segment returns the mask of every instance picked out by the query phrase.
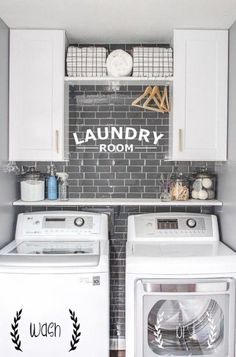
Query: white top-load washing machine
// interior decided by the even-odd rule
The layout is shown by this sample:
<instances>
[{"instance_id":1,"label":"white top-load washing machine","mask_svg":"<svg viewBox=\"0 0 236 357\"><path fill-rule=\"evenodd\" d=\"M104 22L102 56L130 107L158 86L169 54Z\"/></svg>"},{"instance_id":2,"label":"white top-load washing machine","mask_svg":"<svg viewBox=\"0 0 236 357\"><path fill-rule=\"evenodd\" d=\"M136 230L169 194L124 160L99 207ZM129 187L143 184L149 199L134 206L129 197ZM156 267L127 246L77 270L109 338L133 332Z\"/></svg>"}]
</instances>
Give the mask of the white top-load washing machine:
<instances>
[{"instance_id":1,"label":"white top-load washing machine","mask_svg":"<svg viewBox=\"0 0 236 357\"><path fill-rule=\"evenodd\" d=\"M217 218L213 215L207 215L191 213L152 213L129 217L128 226L127 258L126 273L126 357L189 356L235 357L235 297L236 255L233 251L219 241Z\"/></svg>"},{"instance_id":2,"label":"white top-load washing machine","mask_svg":"<svg viewBox=\"0 0 236 357\"><path fill-rule=\"evenodd\" d=\"M15 240L0 251L0 355L4 357L24 356L29 357L63 357L75 354L80 356L87 357L109 356L109 289L108 224L107 215L79 211L73 212L64 211L54 212L42 212L19 214L18 219Z\"/></svg>"}]
</instances>

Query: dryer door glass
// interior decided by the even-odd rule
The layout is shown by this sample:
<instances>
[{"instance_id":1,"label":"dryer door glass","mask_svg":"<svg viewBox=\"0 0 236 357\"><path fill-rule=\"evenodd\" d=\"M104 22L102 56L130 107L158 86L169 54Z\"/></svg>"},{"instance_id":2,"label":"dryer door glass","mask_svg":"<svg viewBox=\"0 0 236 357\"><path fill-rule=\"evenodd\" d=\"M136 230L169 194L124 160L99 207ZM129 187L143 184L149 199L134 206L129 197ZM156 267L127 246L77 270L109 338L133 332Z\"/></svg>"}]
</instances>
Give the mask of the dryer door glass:
<instances>
[{"instance_id":1,"label":"dryer door glass","mask_svg":"<svg viewBox=\"0 0 236 357\"><path fill-rule=\"evenodd\" d=\"M144 352L144 357L161 356L188 356L192 355L199 356L211 356L218 357L228 356L228 347L229 333L228 329L229 323L229 294L225 292L217 293L212 293L192 291L193 285L186 284L180 293L178 289L169 293L163 288L159 294L154 292L144 294L143 298ZM187 292L188 286L190 287Z\"/></svg>"}]
</instances>

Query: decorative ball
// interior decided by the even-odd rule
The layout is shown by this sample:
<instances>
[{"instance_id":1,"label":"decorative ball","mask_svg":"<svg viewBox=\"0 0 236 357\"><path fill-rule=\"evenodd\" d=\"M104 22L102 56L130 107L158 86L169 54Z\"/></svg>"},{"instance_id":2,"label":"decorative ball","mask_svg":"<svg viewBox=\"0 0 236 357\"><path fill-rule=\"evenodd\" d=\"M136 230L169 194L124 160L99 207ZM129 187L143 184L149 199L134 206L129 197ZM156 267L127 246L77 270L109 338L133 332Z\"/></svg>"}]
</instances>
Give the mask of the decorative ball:
<instances>
[{"instance_id":1,"label":"decorative ball","mask_svg":"<svg viewBox=\"0 0 236 357\"><path fill-rule=\"evenodd\" d=\"M198 193L202 188L202 180L200 179L196 179L193 183L193 189L197 191Z\"/></svg>"},{"instance_id":2,"label":"decorative ball","mask_svg":"<svg viewBox=\"0 0 236 357\"><path fill-rule=\"evenodd\" d=\"M203 189L204 190L199 191L198 196L198 198L202 200L206 200L208 197L208 192L207 191Z\"/></svg>"},{"instance_id":3,"label":"decorative ball","mask_svg":"<svg viewBox=\"0 0 236 357\"><path fill-rule=\"evenodd\" d=\"M211 188L213 183L211 179L207 178L204 178L202 181L202 183L203 187L207 189Z\"/></svg>"},{"instance_id":4,"label":"decorative ball","mask_svg":"<svg viewBox=\"0 0 236 357\"><path fill-rule=\"evenodd\" d=\"M193 199L198 199L199 197L198 198L199 195L197 191L196 190L192 190L192 191L191 195Z\"/></svg>"}]
</instances>

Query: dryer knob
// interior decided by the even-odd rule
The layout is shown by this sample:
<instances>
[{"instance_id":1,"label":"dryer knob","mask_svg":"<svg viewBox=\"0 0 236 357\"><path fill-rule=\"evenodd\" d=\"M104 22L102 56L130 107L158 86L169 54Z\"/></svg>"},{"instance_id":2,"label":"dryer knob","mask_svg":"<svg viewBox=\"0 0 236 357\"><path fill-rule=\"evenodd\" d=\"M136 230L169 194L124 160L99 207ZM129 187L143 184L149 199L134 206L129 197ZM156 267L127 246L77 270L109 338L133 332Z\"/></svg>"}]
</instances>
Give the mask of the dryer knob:
<instances>
[{"instance_id":1,"label":"dryer knob","mask_svg":"<svg viewBox=\"0 0 236 357\"><path fill-rule=\"evenodd\" d=\"M78 217L74 220L74 224L79 227L83 226L85 222L83 218L82 217Z\"/></svg>"},{"instance_id":2,"label":"dryer knob","mask_svg":"<svg viewBox=\"0 0 236 357\"><path fill-rule=\"evenodd\" d=\"M197 220L192 219L188 219L187 221L187 225L189 228L193 228L196 227L197 222L195 221Z\"/></svg>"}]
</instances>

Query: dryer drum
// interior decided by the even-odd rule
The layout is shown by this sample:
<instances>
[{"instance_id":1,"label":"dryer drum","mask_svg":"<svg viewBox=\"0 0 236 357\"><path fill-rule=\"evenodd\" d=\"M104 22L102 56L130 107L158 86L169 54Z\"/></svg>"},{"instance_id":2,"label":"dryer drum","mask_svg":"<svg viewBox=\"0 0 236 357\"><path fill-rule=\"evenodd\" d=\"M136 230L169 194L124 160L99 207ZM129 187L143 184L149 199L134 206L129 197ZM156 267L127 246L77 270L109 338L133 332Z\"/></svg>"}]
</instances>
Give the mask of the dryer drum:
<instances>
[{"instance_id":1,"label":"dryer drum","mask_svg":"<svg viewBox=\"0 0 236 357\"><path fill-rule=\"evenodd\" d=\"M165 355L169 353L176 356L185 354L202 355L203 351L207 351L207 354L213 353L213 350L222 342L224 335L224 315L221 308L217 302L213 299L201 297L197 300L193 298L170 300L159 300L153 307L149 313L148 318L148 345L156 355Z\"/></svg>"}]
</instances>

